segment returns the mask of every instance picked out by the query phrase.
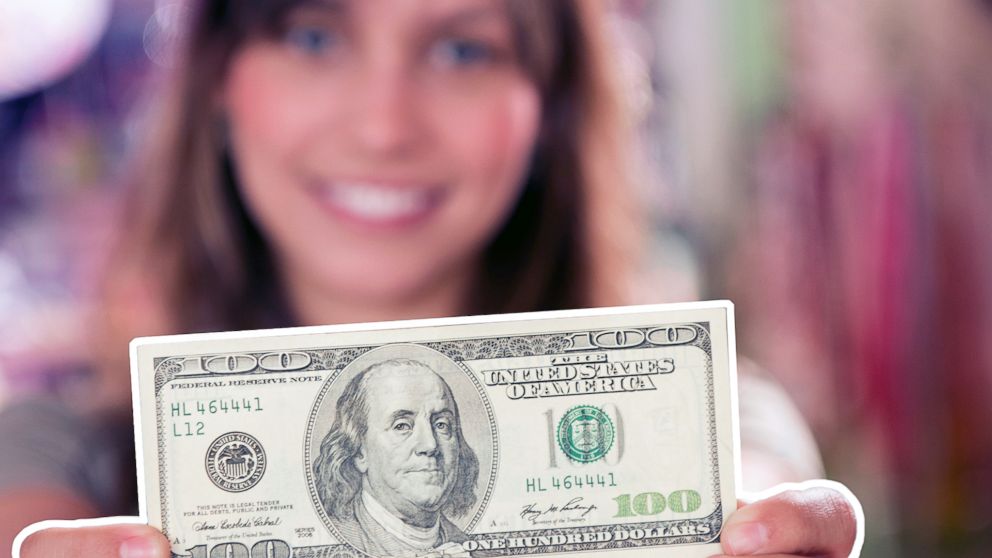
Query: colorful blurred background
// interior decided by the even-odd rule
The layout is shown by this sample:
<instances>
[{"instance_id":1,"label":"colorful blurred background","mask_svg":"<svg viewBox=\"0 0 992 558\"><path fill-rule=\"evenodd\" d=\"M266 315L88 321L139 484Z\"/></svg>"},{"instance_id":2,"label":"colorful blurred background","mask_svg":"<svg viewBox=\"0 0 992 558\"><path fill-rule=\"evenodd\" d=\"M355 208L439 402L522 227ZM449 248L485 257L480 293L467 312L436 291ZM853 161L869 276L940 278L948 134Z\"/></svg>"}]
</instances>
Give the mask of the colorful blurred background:
<instances>
[{"instance_id":1,"label":"colorful blurred background","mask_svg":"<svg viewBox=\"0 0 992 558\"><path fill-rule=\"evenodd\" d=\"M846 484L862 499L868 520L864 557L984 557L992 555L992 2L985 0L836 0L824 1L618 0L613 2L618 64L639 122L646 169L640 192L653 213L652 263L668 300L729 298L737 302L739 350L781 381L810 422L823 453L829 476ZM71 396L85 378L83 312L92 299L128 157L148 130L142 124L156 80L171 63L170 48L188 0L4 0L0 5L0 402L42 390Z\"/></svg>"}]
</instances>

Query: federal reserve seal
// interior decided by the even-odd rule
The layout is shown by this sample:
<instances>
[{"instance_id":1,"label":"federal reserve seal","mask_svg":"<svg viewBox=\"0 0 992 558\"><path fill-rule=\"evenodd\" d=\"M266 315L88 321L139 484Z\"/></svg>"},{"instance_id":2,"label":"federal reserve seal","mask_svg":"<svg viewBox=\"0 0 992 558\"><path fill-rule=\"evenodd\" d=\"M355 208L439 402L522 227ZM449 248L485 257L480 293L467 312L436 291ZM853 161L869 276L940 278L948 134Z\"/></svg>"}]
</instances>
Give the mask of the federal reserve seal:
<instances>
[{"instance_id":1,"label":"federal reserve seal","mask_svg":"<svg viewBox=\"0 0 992 558\"><path fill-rule=\"evenodd\" d=\"M266 468L266 457L260 442L251 435L240 432L230 432L219 437L210 444L205 459L206 470L209 478L216 486L227 492L242 492L255 486L261 480Z\"/></svg>"},{"instance_id":2,"label":"federal reserve seal","mask_svg":"<svg viewBox=\"0 0 992 558\"><path fill-rule=\"evenodd\" d=\"M573 461L583 463L590 463L603 458L612 447L615 436L615 431L613 423L609 416L599 408L586 405L582 405L571 408L558 423L557 436L559 447L566 456Z\"/></svg>"}]
</instances>

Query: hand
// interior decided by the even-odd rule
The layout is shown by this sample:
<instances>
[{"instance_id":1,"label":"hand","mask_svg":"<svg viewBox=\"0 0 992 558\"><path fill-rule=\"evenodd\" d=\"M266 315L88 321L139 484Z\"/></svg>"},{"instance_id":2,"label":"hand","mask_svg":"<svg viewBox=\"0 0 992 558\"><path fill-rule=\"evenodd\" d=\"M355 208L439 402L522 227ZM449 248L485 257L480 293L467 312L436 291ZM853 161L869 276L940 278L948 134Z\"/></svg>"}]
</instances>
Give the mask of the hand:
<instances>
[{"instance_id":1,"label":"hand","mask_svg":"<svg viewBox=\"0 0 992 558\"><path fill-rule=\"evenodd\" d=\"M782 485L762 499L742 505L726 522L721 538L722 550L728 556L757 555L773 558L801 557L842 558L859 556L863 537L863 513L857 499L842 485L828 481L812 481L799 485Z\"/></svg>"},{"instance_id":2,"label":"hand","mask_svg":"<svg viewBox=\"0 0 992 558\"><path fill-rule=\"evenodd\" d=\"M166 538L156 529L138 522L137 518L112 518L96 520L61 521L45 521L26 528L15 540L13 548L13 558L45 558L57 556L63 558L170 558L170 546Z\"/></svg>"}]
</instances>

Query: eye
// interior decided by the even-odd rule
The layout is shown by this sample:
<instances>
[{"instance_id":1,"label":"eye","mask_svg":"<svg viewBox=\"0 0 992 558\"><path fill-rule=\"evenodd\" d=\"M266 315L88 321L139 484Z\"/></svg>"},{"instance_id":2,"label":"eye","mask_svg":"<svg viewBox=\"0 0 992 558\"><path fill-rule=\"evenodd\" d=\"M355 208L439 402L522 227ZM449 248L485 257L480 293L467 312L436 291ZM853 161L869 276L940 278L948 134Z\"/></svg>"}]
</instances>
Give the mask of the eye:
<instances>
[{"instance_id":1,"label":"eye","mask_svg":"<svg viewBox=\"0 0 992 558\"><path fill-rule=\"evenodd\" d=\"M397 421L392 427L394 431L404 432L412 430L412 424L408 421Z\"/></svg>"},{"instance_id":2,"label":"eye","mask_svg":"<svg viewBox=\"0 0 992 558\"><path fill-rule=\"evenodd\" d=\"M339 34L325 27L309 24L299 24L288 27L283 38L288 45L304 54L318 56L326 54L340 42Z\"/></svg>"},{"instance_id":3,"label":"eye","mask_svg":"<svg viewBox=\"0 0 992 558\"><path fill-rule=\"evenodd\" d=\"M496 56L493 48L481 41L466 39L452 39L439 40L431 49L430 56L432 60L446 67L463 67L487 63L493 60Z\"/></svg>"},{"instance_id":4,"label":"eye","mask_svg":"<svg viewBox=\"0 0 992 558\"><path fill-rule=\"evenodd\" d=\"M446 434L451 432L451 426L450 422L446 419L442 419L435 422L435 429L440 432Z\"/></svg>"}]
</instances>

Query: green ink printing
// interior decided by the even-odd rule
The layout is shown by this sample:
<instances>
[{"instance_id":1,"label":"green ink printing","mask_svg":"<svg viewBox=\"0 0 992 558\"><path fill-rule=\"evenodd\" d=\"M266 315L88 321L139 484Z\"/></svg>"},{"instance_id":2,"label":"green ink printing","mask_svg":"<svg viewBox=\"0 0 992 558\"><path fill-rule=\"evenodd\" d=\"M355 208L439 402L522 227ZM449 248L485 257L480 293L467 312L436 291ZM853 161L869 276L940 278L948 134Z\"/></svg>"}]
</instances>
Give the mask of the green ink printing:
<instances>
[{"instance_id":1,"label":"green ink printing","mask_svg":"<svg viewBox=\"0 0 992 558\"><path fill-rule=\"evenodd\" d=\"M599 408L587 405L581 405L572 408L565 414L559 422L557 430L557 441L560 449L570 460L580 463L591 463L601 459L609 452L613 445L615 437L615 427L609 415Z\"/></svg>"}]
</instances>

